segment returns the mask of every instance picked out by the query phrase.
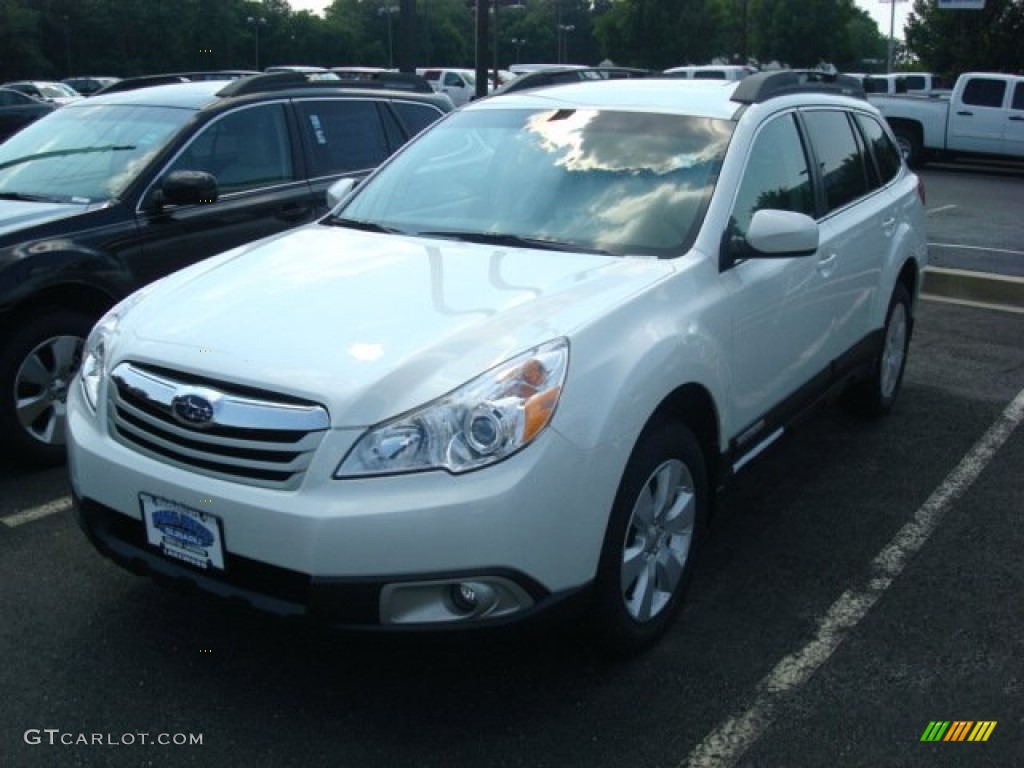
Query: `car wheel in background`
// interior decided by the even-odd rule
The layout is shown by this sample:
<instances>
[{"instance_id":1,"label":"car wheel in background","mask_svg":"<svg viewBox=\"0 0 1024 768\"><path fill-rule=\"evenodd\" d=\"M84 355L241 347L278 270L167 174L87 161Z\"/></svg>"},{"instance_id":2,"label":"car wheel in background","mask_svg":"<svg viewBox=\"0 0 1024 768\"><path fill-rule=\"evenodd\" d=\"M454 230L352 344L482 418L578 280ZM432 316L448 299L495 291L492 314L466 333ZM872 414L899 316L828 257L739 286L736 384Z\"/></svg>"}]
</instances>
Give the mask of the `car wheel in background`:
<instances>
[{"instance_id":1,"label":"car wheel in background","mask_svg":"<svg viewBox=\"0 0 1024 768\"><path fill-rule=\"evenodd\" d=\"M57 465L65 459L65 421L67 392L80 363L85 340L94 320L81 312L42 309L33 320L15 329L0 351L0 450L9 458L19 463L40 466Z\"/></svg>"}]
</instances>

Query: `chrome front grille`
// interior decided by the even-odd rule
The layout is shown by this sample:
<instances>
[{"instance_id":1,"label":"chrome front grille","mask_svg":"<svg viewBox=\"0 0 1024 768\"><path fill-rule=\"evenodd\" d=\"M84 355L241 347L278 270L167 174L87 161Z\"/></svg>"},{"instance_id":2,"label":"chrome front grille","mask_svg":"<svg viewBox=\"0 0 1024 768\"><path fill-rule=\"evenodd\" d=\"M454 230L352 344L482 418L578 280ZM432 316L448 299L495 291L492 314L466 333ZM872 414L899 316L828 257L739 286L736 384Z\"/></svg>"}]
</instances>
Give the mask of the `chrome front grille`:
<instances>
[{"instance_id":1,"label":"chrome front grille","mask_svg":"<svg viewBox=\"0 0 1024 768\"><path fill-rule=\"evenodd\" d=\"M111 434L121 443L151 457L207 475L251 485L286 490L297 488L300 483L330 423L326 409L319 405L269 393L247 391L216 382L194 379L182 374L122 363L113 370L109 390L108 420Z\"/></svg>"}]
</instances>

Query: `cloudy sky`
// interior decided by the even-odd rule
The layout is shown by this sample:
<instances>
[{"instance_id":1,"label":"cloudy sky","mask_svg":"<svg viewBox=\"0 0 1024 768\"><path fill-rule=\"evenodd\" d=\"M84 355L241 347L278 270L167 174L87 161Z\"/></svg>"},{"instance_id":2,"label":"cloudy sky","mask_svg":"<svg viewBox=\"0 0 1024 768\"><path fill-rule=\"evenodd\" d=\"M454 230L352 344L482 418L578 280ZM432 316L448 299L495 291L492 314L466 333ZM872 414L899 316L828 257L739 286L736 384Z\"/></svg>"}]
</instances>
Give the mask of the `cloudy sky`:
<instances>
[{"instance_id":1,"label":"cloudy sky","mask_svg":"<svg viewBox=\"0 0 1024 768\"><path fill-rule=\"evenodd\" d=\"M888 36L890 28L890 15L892 6L888 3L884 3L879 0L855 0L857 5L867 10L878 23L883 35ZM331 4L331 0L288 0L291 7L296 10L310 10L319 13L327 6ZM912 3L908 0L896 3L895 33L898 38L902 37L903 22L911 9Z\"/></svg>"}]
</instances>

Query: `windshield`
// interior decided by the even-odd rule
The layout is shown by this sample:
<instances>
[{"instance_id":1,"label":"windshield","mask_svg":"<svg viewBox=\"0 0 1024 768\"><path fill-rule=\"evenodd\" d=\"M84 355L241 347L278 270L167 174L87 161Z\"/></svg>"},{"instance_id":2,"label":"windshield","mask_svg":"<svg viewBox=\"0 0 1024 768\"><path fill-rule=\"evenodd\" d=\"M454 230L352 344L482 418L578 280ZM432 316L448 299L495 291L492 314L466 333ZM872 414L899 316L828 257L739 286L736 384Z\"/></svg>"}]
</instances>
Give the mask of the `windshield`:
<instances>
[{"instance_id":1,"label":"windshield","mask_svg":"<svg viewBox=\"0 0 1024 768\"><path fill-rule=\"evenodd\" d=\"M107 105L78 106L70 104L31 124L0 145L0 196L82 203L100 202L118 197L139 175L153 158L182 128L194 114L192 110L147 106Z\"/></svg>"},{"instance_id":2,"label":"windshield","mask_svg":"<svg viewBox=\"0 0 1024 768\"><path fill-rule=\"evenodd\" d=\"M424 133L366 183L337 215L341 225L352 222L375 225L382 230L479 241L481 234L495 239L541 241L608 253L677 256L692 245L711 195L733 125L727 121L683 115L579 109L548 110L490 109L457 112Z\"/></svg>"}]
</instances>

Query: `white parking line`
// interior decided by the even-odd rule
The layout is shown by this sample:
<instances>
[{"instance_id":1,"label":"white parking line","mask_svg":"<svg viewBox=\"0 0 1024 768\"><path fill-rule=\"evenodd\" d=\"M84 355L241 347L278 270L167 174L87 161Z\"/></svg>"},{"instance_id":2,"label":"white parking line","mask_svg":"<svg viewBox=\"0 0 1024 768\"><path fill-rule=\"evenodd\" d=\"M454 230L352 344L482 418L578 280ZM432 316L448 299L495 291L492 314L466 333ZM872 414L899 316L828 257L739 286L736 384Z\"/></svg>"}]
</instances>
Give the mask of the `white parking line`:
<instances>
[{"instance_id":1,"label":"white parking line","mask_svg":"<svg viewBox=\"0 0 1024 768\"><path fill-rule=\"evenodd\" d=\"M817 635L809 644L781 660L758 685L755 699L744 712L723 722L702 741L681 764L679 768L724 768L734 765L775 722L784 697L800 688L826 661L901 573L913 555L923 547L950 507L973 483L1024 418L1024 389L1017 395L996 421L895 536L871 562L872 578L865 588L846 590L818 621Z\"/></svg>"},{"instance_id":2,"label":"white parking line","mask_svg":"<svg viewBox=\"0 0 1024 768\"><path fill-rule=\"evenodd\" d=\"M0 523L12 528L55 514L69 510L72 505L71 497L65 496L36 507L28 509L0 519Z\"/></svg>"},{"instance_id":3,"label":"white parking line","mask_svg":"<svg viewBox=\"0 0 1024 768\"><path fill-rule=\"evenodd\" d=\"M928 209L926 213L931 214L943 212L957 208L958 206L954 204L950 204L948 205L942 206L932 209Z\"/></svg>"},{"instance_id":4,"label":"white parking line","mask_svg":"<svg viewBox=\"0 0 1024 768\"><path fill-rule=\"evenodd\" d=\"M983 246L979 246L945 243L929 242L928 245L933 246L948 248L970 250L1000 253L1014 255L1024 255L1024 251L996 248Z\"/></svg>"}]
</instances>

